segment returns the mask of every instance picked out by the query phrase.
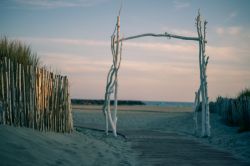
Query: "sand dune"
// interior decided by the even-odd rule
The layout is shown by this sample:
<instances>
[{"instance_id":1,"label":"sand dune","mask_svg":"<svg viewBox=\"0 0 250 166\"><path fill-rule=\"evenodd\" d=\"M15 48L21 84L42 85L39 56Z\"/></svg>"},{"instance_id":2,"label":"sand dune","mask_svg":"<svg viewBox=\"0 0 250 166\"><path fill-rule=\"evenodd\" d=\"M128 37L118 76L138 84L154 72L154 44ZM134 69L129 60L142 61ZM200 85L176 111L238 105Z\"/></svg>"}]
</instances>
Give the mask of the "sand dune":
<instances>
[{"instance_id":1,"label":"sand dune","mask_svg":"<svg viewBox=\"0 0 250 166\"><path fill-rule=\"evenodd\" d=\"M128 154L132 154L129 143L125 142L123 137L118 137L118 140L111 137L104 136L103 133L85 130L84 133L74 132L71 134L64 134L48 132L40 132L25 128L18 128L0 125L0 165L3 166L52 166L57 165L74 166L107 165L118 165L126 163L134 162L133 155L125 155Z\"/></svg>"}]
</instances>

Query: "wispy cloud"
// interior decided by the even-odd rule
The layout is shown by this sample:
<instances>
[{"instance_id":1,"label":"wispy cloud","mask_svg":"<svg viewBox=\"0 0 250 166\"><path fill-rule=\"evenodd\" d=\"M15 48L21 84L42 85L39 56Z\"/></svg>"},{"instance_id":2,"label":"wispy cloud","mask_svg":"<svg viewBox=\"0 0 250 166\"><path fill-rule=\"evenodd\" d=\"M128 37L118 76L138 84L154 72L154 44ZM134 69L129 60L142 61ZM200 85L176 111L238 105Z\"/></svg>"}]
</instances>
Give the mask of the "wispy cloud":
<instances>
[{"instance_id":1,"label":"wispy cloud","mask_svg":"<svg viewBox=\"0 0 250 166\"><path fill-rule=\"evenodd\" d=\"M232 11L234 12L229 13L228 17L225 19L225 22L227 22L237 17L238 16L238 12L236 11Z\"/></svg>"},{"instance_id":2,"label":"wispy cloud","mask_svg":"<svg viewBox=\"0 0 250 166\"><path fill-rule=\"evenodd\" d=\"M172 28L165 26L166 27L162 27L161 30L165 31L163 32L173 33L178 35L193 36L197 36L197 32L191 30L185 29L176 28Z\"/></svg>"},{"instance_id":3,"label":"wispy cloud","mask_svg":"<svg viewBox=\"0 0 250 166\"><path fill-rule=\"evenodd\" d=\"M67 54L59 52L46 52L42 54L42 58L45 63L54 67L63 74L69 76L70 83L71 87L71 95L75 97L102 98L104 93L107 73L111 64L111 59L107 60L99 60L92 57L85 57L80 55L72 54ZM125 60L125 58L122 62L120 72L120 92L121 96L125 99L130 97L130 91L128 94L128 89L134 89L130 87L136 87L136 92L140 91L143 89L149 89L141 93L147 95L146 94L151 92L150 88L153 84L155 86L154 91L156 91L149 96L154 96L160 92L162 88L167 84L164 83L172 84L176 86L175 81L180 82L179 80L183 79L183 77L188 80L190 79L189 75L194 73L194 68L192 65L181 62L178 63L164 62L159 63L155 62L148 62L143 60L139 62L136 62L132 60ZM192 80L189 85L185 84L185 86L192 88ZM163 72L167 77L161 77ZM133 99L138 99L139 95ZM143 82L143 86L137 86L142 84ZM170 76L171 80L168 80ZM169 99L171 96L169 94ZM190 77L194 77L193 75Z\"/></svg>"},{"instance_id":4,"label":"wispy cloud","mask_svg":"<svg viewBox=\"0 0 250 166\"><path fill-rule=\"evenodd\" d=\"M40 43L47 44L51 43L52 44L57 44L73 46L89 46L106 47L110 47L110 41L106 40L88 40L80 39L60 38L49 38L43 37L45 38L23 37L18 37L19 40L29 43ZM178 52L192 53L196 52L196 45L192 44L182 43L178 44L174 44L159 42L137 42L127 41L123 43L124 47L127 47L140 48L150 50L164 51L173 52L180 53Z\"/></svg>"},{"instance_id":5,"label":"wispy cloud","mask_svg":"<svg viewBox=\"0 0 250 166\"><path fill-rule=\"evenodd\" d=\"M229 14L229 18L233 18L237 16L238 14L238 12L236 11L234 11Z\"/></svg>"},{"instance_id":6,"label":"wispy cloud","mask_svg":"<svg viewBox=\"0 0 250 166\"><path fill-rule=\"evenodd\" d=\"M58 52L45 52L41 54L42 60L46 63L47 67L53 66L54 70L62 72L63 74L72 75L93 75L91 76L101 75L105 76L113 60L102 60L96 59L92 57L85 57L80 55L72 54L66 54ZM186 63L182 61L168 62L170 61L164 62L148 62L143 60L139 62L131 60L123 60L121 66L121 70L127 73L134 73L141 74L141 77L145 77L145 73L153 75L155 73L159 73L163 72L172 75L183 75L190 74L191 70L194 68L192 64Z\"/></svg>"},{"instance_id":7,"label":"wispy cloud","mask_svg":"<svg viewBox=\"0 0 250 166\"><path fill-rule=\"evenodd\" d=\"M186 1L180 0L174 0L173 3L175 8L179 10L180 9L182 9L190 7L190 3Z\"/></svg>"},{"instance_id":8,"label":"wispy cloud","mask_svg":"<svg viewBox=\"0 0 250 166\"><path fill-rule=\"evenodd\" d=\"M198 52L196 44L188 43L139 42L138 42L128 41L124 43L123 59L120 71L120 84L121 89L120 93L123 98L130 98L131 94L127 90L137 88L135 91L139 94L135 98L140 98L141 94L155 98L163 99L167 97L173 99L172 94L176 94L176 99L180 100L177 93L171 87L176 86L184 91L188 88L191 93L181 100L186 100L192 98L193 92L198 87L199 81L198 58ZM51 50L38 52L44 64L52 67L64 75L68 75L70 79L72 89L72 96L79 97L99 98L103 97L105 86L107 73L112 62L111 55L108 48L104 55L98 56L93 54L99 54L99 52L86 52L86 48L78 52L66 53L62 50L58 50L56 46L54 52ZM249 74L249 67L246 67L247 61L242 59L246 53L247 58L249 50L245 50L245 54L241 48L225 46L218 46L208 45L207 50L207 55L210 56L208 71L208 75L211 97L216 97L218 93L222 94L228 91L225 86L219 86L216 84L225 85L227 82L234 81L233 86L228 86L234 90L229 91L235 94L239 90L238 87L242 87L250 81L246 79ZM58 45L59 47L77 49L90 47L92 50L92 45L97 50L101 50L100 54L103 54L103 50L110 47L110 42L103 40L85 40L61 38L22 38L31 43L36 42L36 46L46 44L50 46ZM152 61L145 60L144 54L152 54ZM165 87L166 94L159 98L159 95ZM139 56L138 60L131 59L131 56ZM151 89L155 87L154 92L144 90ZM138 52L143 55L137 55L134 51ZM163 56L156 57L157 53ZM183 81L187 81L183 87ZM143 86L137 86L143 84Z\"/></svg>"},{"instance_id":9,"label":"wispy cloud","mask_svg":"<svg viewBox=\"0 0 250 166\"><path fill-rule=\"evenodd\" d=\"M78 7L84 7L93 6L102 3L108 0L69 0L71 1L67 0L10 0L13 2L18 6L20 7L33 8L39 8L46 9L61 8Z\"/></svg>"},{"instance_id":10,"label":"wispy cloud","mask_svg":"<svg viewBox=\"0 0 250 166\"><path fill-rule=\"evenodd\" d=\"M30 43L34 43L32 42L39 43L51 43L58 44L69 45L86 46L109 46L110 44L110 42L109 41L101 40L88 40L80 39L62 38L54 38L42 37L44 38L36 37L18 37L19 40L24 41Z\"/></svg>"},{"instance_id":11,"label":"wispy cloud","mask_svg":"<svg viewBox=\"0 0 250 166\"><path fill-rule=\"evenodd\" d=\"M240 33L242 29L241 27L229 27L228 29L228 33L232 35L236 35L240 34Z\"/></svg>"},{"instance_id":12,"label":"wispy cloud","mask_svg":"<svg viewBox=\"0 0 250 166\"><path fill-rule=\"evenodd\" d=\"M234 35L232 36L236 35L239 35L241 33L242 29L242 27L240 26L232 26L230 27L217 27L216 30L215 30L218 35Z\"/></svg>"},{"instance_id":13,"label":"wispy cloud","mask_svg":"<svg viewBox=\"0 0 250 166\"><path fill-rule=\"evenodd\" d=\"M198 47L196 43L184 42L173 43L163 42L140 42L126 41L123 43L123 47L126 51L131 53L131 49L138 51L148 51L152 51L156 53L171 53L170 56L174 56L177 53L182 53L186 56L191 55L196 55L198 52ZM99 49L104 48L110 48L110 41L106 40L95 40L97 39L89 40L69 38L51 38L43 37L45 38L27 37L18 37L13 39L17 39L26 43L32 43L37 45L58 46L65 48L74 48L74 46L91 47L95 47ZM249 52L249 50L245 50L241 48L230 46L215 46L209 44L207 47L209 54L214 54L220 57L228 56L235 57L235 54L245 54ZM240 33L241 27L231 27L225 28L217 29L217 33L222 35L223 34L228 35L226 34L235 35ZM79 49L79 47L76 48ZM57 48L59 47L54 47Z\"/></svg>"},{"instance_id":14,"label":"wispy cloud","mask_svg":"<svg viewBox=\"0 0 250 166\"><path fill-rule=\"evenodd\" d=\"M141 52L141 54L145 54L145 50L148 53L152 53L157 55L164 55L165 58L167 54L171 60L181 60L176 58L177 56L185 59L186 60L190 60L191 57L198 54L198 47L196 43L184 42L179 43L157 42L137 42L127 41L123 43L123 47L126 51L126 53L133 54L131 51ZM94 47L98 50L102 50L109 51L110 41L106 40L90 40L63 38L42 38L24 37L20 37L16 38L27 43L32 43L36 45L53 46L58 46L62 48L74 48L79 49L78 45L82 48ZM226 46L218 46L208 45L207 48L209 54L216 55L216 59L222 59L226 60L226 58L235 60L238 58L234 55L240 55L247 54L244 52L249 52L249 50L245 50L241 48ZM222 28L222 32L218 32L219 35L225 34L225 35L229 34L234 35L238 32L237 28L230 28L226 30ZM51 58L52 57L60 54L52 54ZM108 54L111 52L104 52ZM88 54L92 54L89 51ZM58 51L57 49L53 51ZM59 47L54 47L57 48Z\"/></svg>"},{"instance_id":15,"label":"wispy cloud","mask_svg":"<svg viewBox=\"0 0 250 166\"><path fill-rule=\"evenodd\" d=\"M111 61L98 60L90 56L88 57L76 54L66 54L62 52L45 52L41 54L42 60L49 66L53 66L52 71L56 71L64 75L67 75L69 78L71 94L72 97L87 98L103 98L106 80L106 75L110 66Z\"/></svg>"},{"instance_id":16,"label":"wispy cloud","mask_svg":"<svg viewBox=\"0 0 250 166\"><path fill-rule=\"evenodd\" d=\"M140 48L148 50L162 51L167 52L184 53L196 53L196 45L192 44L173 44L157 42L128 42L124 44L125 47L129 47Z\"/></svg>"}]
</instances>

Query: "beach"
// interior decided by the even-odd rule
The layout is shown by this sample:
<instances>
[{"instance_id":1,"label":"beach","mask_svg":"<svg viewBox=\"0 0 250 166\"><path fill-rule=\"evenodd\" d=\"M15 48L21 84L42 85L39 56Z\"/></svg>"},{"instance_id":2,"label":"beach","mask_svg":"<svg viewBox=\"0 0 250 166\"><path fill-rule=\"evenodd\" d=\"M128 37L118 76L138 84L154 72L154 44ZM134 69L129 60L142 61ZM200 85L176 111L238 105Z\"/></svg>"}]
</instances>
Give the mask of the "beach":
<instances>
[{"instance_id":1,"label":"beach","mask_svg":"<svg viewBox=\"0 0 250 166\"><path fill-rule=\"evenodd\" d=\"M194 135L194 127L193 112L192 107L180 107L146 106L119 106L118 119L118 133L121 132L121 133L125 130L142 130L144 129L183 134L188 138L193 139L204 144L206 144L220 150L227 151L231 153L236 157L250 162L250 132L238 133L238 127L233 127L225 125L218 114L212 113L210 114L211 132L211 137L207 138L201 138L199 135L198 137ZM84 126L92 128L100 128L104 129L104 117L102 113L101 106L73 106L74 114L73 114L75 126ZM199 124L201 119L201 113L199 113ZM199 127L199 131L201 130Z\"/></svg>"},{"instance_id":2,"label":"beach","mask_svg":"<svg viewBox=\"0 0 250 166\"><path fill-rule=\"evenodd\" d=\"M96 132L91 130L75 131L69 134L65 134L49 132L41 132L26 128L19 128L0 125L0 148L1 146L0 155L0 166L34 166L32 165L40 166L83 166L116 165L130 165L135 162L134 160L133 153L130 148L130 144L122 137L115 138L112 136L107 136L100 132Z\"/></svg>"},{"instance_id":3,"label":"beach","mask_svg":"<svg viewBox=\"0 0 250 166\"><path fill-rule=\"evenodd\" d=\"M0 140L0 148L1 146L0 157L1 165L78 165L139 165L137 157L139 152L133 149L131 141L126 140L126 131L142 131L146 130L150 132L175 133L180 135L184 138L206 145L215 149L229 153L238 160L250 162L250 132L237 133L237 128L224 125L217 114L211 114L211 138L206 138L196 137L193 130L194 126L193 118L192 107L169 107L147 106L118 106L118 136L116 139L111 132L107 137L103 131L104 127L104 117L100 106L87 106L73 105L72 110L75 129L71 134L65 133L41 132L26 128L18 128L0 125L0 131L1 135Z\"/></svg>"}]
</instances>

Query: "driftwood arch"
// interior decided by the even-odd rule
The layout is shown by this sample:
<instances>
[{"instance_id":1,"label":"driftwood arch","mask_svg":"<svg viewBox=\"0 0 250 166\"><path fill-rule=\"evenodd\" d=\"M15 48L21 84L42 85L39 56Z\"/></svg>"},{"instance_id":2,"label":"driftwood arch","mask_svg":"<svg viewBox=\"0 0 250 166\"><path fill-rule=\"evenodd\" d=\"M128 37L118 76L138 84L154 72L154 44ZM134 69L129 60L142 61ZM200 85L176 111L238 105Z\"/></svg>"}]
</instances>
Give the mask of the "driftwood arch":
<instances>
[{"instance_id":1,"label":"driftwood arch","mask_svg":"<svg viewBox=\"0 0 250 166\"><path fill-rule=\"evenodd\" d=\"M207 85L207 78L206 71L209 57L205 54L206 48L206 29L207 21L202 21L201 16L199 11L196 20L196 26L198 37L191 37L183 36L172 34L166 32L162 34L147 33L123 38L120 37L120 14L117 18L115 29L111 37L111 50L113 57L113 63L108 73L107 80L105 95L105 99L103 107L103 111L105 118L105 131L107 135L108 133L109 127L109 123L113 131L114 136L117 136L117 114L118 100L117 96L118 92L118 72L121 64L122 46L123 41L129 40L137 38L149 36L156 37L163 37L174 38L184 40L188 40L198 42L199 46L199 59L200 81L200 85L195 93L195 97L193 109L194 113L194 131L197 136L198 134L198 113L197 113L200 103L202 104L202 108L201 131L201 136L205 137L210 136L210 121L208 96ZM113 93L114 103L113 110L111 111L110 101Z\"/></svg>"}]
</instances>

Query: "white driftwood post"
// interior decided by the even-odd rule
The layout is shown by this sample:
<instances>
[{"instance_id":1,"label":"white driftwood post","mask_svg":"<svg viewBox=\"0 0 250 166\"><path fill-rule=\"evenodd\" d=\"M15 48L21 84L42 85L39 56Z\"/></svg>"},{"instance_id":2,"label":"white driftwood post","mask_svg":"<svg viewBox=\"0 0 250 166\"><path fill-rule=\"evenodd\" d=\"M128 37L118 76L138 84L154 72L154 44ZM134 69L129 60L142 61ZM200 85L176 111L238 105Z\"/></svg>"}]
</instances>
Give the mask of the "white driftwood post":
<instances>
[{"instance_id":1,"label":"white driftwood post","mask_svg":"<svg viewBox=\"0 0 250 166\"><path fill-rule=\"evenodd\" d=\"M202 102L202 127L201 136L206 137L212 135L210 134L210 130L209 105L208 97L207 84L207 78L206 71L209 57L207 55L206 57L205 49L207 41L206 40L206 27L207 21L204 21L202 27L202 22L200 12L198 12L198 17L197 15L196 21L197 31L199 39L199 57L200 77L200 87Z\"/></svg>"},{"instance_id":2,"label":"white driftwood post","mask_svg":"<svg viewBox=\"0 0 250 166\"><path fill-rule=\"evenodd\" d=\"M110 69L108 74L107 81L105 96L105 100L103 108L103 112L105 116L105 120L106 126L105 130L106 134L108 134L109 128L109 123L113 131L114 136L117 136L116 127L117 129L117 113L118 95L118 71L120 66L121 58L122 47L122 43L120 40L120 16L118 16L116 25L115 30L112 36L111 37L111 49L113 57L113 63ZM113 113L111 112L111 108L110 104L111 96L114 92L114 102Z\"/></svg>"},{"instance_id":3,"label":"white driftwood post","mask_svg":"<svg viewBox=\"0 0 250 166\"><path fill-rule=\"evenodd\" d=\"M194 117L193 117L195 125L194 123L194 134L197 135L198 135L198 110L200 102L200 89L196 92L195 93L195 99L193 107Z\"/></svg>"},{"instance_id":4,"label":"white driftwood post","mask_svg":"<svg viewBox=\"0 0 250 166\"><path fill-rule=\"evenodd\" d=\"M174 38L184 40L197 41L199 44L199 58L200 80L200 86L198 90L195 94L195 98L193 110L194 111L195 133L198 134L198 110L200 103L200 98L201 96L202 110L202 130L201 134L203 137L210 136L210 130L209 107L208 98L207 83L207 79L206 70L209 58L206 56L205 49L207 41L206 40L206 27L207 21L203 22L203 27L200 13L199 11L196 20L196 22L198 37L189 37L172 34L166 32L162 34L147 33L139 35L132 36L120 39L120 16L117 17L117 22L114 33L111 37L111 49L113 57L113 63L109 71L107 78L106 90L105 95L105 99L103 107L103 112L105 116L106 129L105 130L106 134L108 134L109 128L109 122L111 126L114 134L117 137L117 124L117 104L118 82L118 72L121 62L122 42L126 40L136 39L137 38L150 36L155 37L161 37ZM112 116L111 113L110 100L113 93L114 93L114 110Z\"/></svg>"}]
</instances>

